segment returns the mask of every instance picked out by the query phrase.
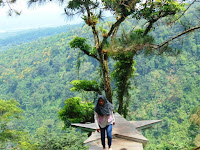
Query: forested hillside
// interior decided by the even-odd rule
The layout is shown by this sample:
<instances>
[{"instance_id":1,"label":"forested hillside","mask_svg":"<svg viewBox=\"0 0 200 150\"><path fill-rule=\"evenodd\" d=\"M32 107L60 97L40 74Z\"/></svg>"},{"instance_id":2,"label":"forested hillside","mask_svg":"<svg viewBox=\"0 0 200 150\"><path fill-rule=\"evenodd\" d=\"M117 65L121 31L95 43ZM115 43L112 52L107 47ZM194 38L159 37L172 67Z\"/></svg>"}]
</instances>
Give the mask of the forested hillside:
<instances>
[{"instance_id":1,"label":"forested hillside","mask_svg":"<svg viewBox=\"0 0 200 150\"><path fill-rule=\"evenodd\" d=\"M135 78L136 86L132 93L132 103L130 108L132 111L129 116L137 120L144 119L163 119L162 125L158 125L154 130L146 130L144 135L150 140L145 149L190 149L195 143L195 138L199 133L198 125L193 124L191 121L191 114L195 113L200 105L200 35L200 31L198 31L178 40L172 44L173 48L178 50L181 52L178 56L174 57L166 55L158 56L151 56L145 57L142 55L137 56L135 59L137 63L137 77ZM160 27L159 32L153 33L157 38L157 43L164 41L172 35L177 33L182 28L186 27L186 22L184 26L176 25L173 29L162 26ZM187 15L192 17L194 13L192 10L187 13ZM189 23L193 23L198 20L192 21ZM183 19L181 23L184 23Z\"/></svg>"},{"instance_id":2,"label":"forested hillside","mask_svg":"<svg viewBox=\"0 0 200 150\"><path fill-rule=\"evenodd\" d=\"M46 129L51 133L56 134L53 132L62 129L63 123L58 118L58 112L64 105L64 101L71 97L78 96L85 100L93 101L96 97L96 94L87 92L77 93L70 91L72 86L70 82L76 79L94 80L99 79L99 75L98 62L91 58L83 57L81 52L69 48L69 43L76 35L90 39L92 35L88 34L87 27L80 27L51 37L39 39L31 42L22 44L0 52L0 99L7 100L14 99L20 103L20 107L24 110L24 120L17 120L17 125L32 135L35 135ZM199 93L200 89L200 31L190 34L186 37L171 45L182 52L177 56L153 55L138 54L135 58L137 71L131 85L132 89L130 90L131 100L127 119L133 120L156 119L160 119L164 121L152 129L144 131L144 135L149 139L149 143L145 145L145 149L172 149L177 150L190 149L196 146L195 139L199 132L197 125L193 124L190 120L192 114L196 113L200 102L200 97ZM182 25L178 24L172 28L168 28L164 25L159 27L159 32L153 33L156 37L158 43L167 39L183 27ZM192 15L192 11L187 14ZM110 60L111 65L114 60Z\"/></svg>"},{"instance_id":3,"label":"forested hillside","mask_svg":"<svg viewBox=\"0 0 200 150\"><path fill-rule=\"evenodd\" d=\"M83 139L78 140L80 135L76 136L76 135L81 133L73 133L76 131L69 129L67 131L67 135L62 133L61 129L64 127L62 121L58 119L58 112L63 106L66 99L75 95L70 90L71 86L70 82L78 78L77 73L77 64L76 60L78 57L78 53L74 50L69 48L69 44L68 44L75 34L80 33L85 34L80 28L77 30L70 30L65 33L59 34L55 36L47 38L39 39L30 43L26 43L18 46L12 47L11 49L2 51L0 57L0 92L1 99L6 100L15 99L20 103L20 107L24 110L23 114L24 118L17 121L12 125L12 128L19 128L30 133L29 138L22 136L22 140L19 145L23 144L22 148L34 149L36 144L41 150L43 146L50 150L50 146L56 146L49 143L53 140L56 145L56 140L59 141L62 147L76 149L80 149L81 145L79 142L83 142L85 136L83 135ZM94 77L88 76L88 72L93 72L95 69L95 61L93 64L87 61L85 65L90 65L94 69L90 70L85 66L84 66L79 73L81 77L86 79L95 78L95 71L94 73ZM42 143L44 145L37 145L38 142ZM63 142L59 137L63 136ZM6 142L4 146L10 145ZM67 143L64 139L69 139ZM73 139L68 138L74 136ZM78 146L74 143L78 142ZM75 144L71 145L71 143Z\"/></svg>"},{"instance_id":4,"label":"forested hillside","mask_svg":"<svg viewBox=\"0 0 200 150\"><path fill-rule=\"evenodd\" d=\"M61 34L48 38L40 39L36 41L18 46L12 48L8 50L1 53L0 65L1 79L1 99L15 99L20 102L21 106L28 116L26 116L26 122L22 124L26 127L31 128L31 131L39 127L43 123L48 122L53 125L57 117L57 113L60 107L64 104L64 100L74 95L70 90L71 86L70 81L77 79L77 65L76 60L78 57L78 53L74 50L69 48L68 43L73 37L76 33L80 33L81 29L74 31L72 30L66 33ZM92 73L95 69L95 61L93 64L87 61L83 67L80 71L81 78L87 79L96 77L95 72L94 73L94 77L88 75L88 73ZM88 70L87 65L93 66L93 70ZM34 122L31 120L34 119Z\"/></svg>"},{"instance_id":5,"label":"forested hillside","mask_svg":"<svg viewBox=\"0 0 200 150\"><path fill-rule=\"evenodd\" d=\"M148 58L144 59L144 56L139 56L136 58L137 64L137 68L136 87L133 91L132 96L132 103L130 109L133 109L129 116L132 118L139 120L142 119L161 119L163 120L162 124L157 126L154 130L146 130L145 133L146 137L149 139L151 144L147 144L147 149L190 149L189 145L193 145L194 137L198 134L199 130L192 130L196 127L192 127L190 120L191 114L194 113L200 104L200 97L199 93L200 89L200 73L200 44L199 40L200 36L199 31L198 33L190 35L184 42L182 49L182 53L176 57L165 57L155 56Z\"/></svg>"}]
</instances>

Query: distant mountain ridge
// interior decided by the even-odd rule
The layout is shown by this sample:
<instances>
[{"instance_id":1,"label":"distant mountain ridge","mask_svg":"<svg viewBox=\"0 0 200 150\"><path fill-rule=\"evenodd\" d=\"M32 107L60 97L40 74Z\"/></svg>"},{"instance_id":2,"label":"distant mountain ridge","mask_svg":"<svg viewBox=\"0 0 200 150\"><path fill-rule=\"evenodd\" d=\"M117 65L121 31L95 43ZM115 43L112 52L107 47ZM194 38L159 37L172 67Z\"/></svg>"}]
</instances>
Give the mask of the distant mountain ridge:
<instances>
[{"instance_id":1,"label":"distant mountain ridge","mask_svg":"<svg viewBox=\"0 0 200 150\"><path fill-rule=\"evenodd\" d=\"M40 38L51 36L62 33L69 31L67 30L75 29L82 26L82 24L76 24L74 25L68 25L57 27L50 27L34 29L24 30L15 32L11 32L1 33L0 38L0 48L5 47L11 47L15 45L21 45L19 44L30 42Z\"/></svg>"}]
</instances>

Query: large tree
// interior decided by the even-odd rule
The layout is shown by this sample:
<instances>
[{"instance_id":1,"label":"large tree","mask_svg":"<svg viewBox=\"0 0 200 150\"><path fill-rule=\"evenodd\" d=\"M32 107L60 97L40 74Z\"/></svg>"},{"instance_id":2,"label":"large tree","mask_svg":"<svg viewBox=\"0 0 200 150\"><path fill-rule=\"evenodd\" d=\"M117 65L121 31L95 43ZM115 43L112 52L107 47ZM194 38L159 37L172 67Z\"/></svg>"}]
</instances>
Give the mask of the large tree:
<instances>
[{"instance_id":1,"label":"large tree","mask_svg":"<svg viewBox=\"0 0 200 150\"><path fill-rule=\"evenodd\" d=\"M107 99L112 103L113 91L111 86L110 71L108 63L109 57L112 57L116 63L114 67L113 75L116 87L116 92L118 104L118 112L122 114L126 115L129 102L129 98L128 91L130 83L130 79L133 75L135 70L134 65L136 64L132 57L141 52L159 52L156 54L161 54L167 52L175 52L168 47L169 42L189 32L200 28L200 26L190 28L177 34L176 36L160 44L156 43L150 33L152 30L156 30L155 24L167 18L175 18L173 23L186 13L185 12L196 0L191 3L188 8L184 9L184 1L158 0L144 0L146 1L137 0L70 0L72 1L56 0L65 5L66 4L65 12L68 17L72 17L76 15L80 15L84 21L91 29L94 40L94 46L90 45L87 40L81 37L76 37L70 42L70 46L81 50L84 54L97 60L100 64L103 81L104 89ZM109 22L106 26L106 23L101 23L102 14L108 10L115 20L114 22ZM132 19L131 23L126 30L121 30L120 27L125 21ZM45 3L49 1L45 0L30 0L28 4L39 3ZM88 91L97 91L101 94L101 90L94 88L91 85L92 89L84 88ZM135 27L140 23L144 24L139 29ZM180 17L176 17L178 13ZM80 82L78 86L84 82Z\"/></svg>"}]
</instances>

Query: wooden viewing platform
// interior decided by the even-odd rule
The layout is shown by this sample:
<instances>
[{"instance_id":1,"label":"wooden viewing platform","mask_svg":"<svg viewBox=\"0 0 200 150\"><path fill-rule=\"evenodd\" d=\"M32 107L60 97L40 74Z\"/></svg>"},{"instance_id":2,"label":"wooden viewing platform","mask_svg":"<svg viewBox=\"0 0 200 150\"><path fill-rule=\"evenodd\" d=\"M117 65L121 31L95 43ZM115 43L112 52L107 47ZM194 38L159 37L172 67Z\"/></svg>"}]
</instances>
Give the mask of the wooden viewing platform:
<instances>
[{"instance_id":1,"label":"wooden viewing platform","mask_svg":"<svg viewBox=\"0 0 200 150\"><path fill-rule=\"evenodd\" d=\"M141 134L140 130L142 130L151 127L156 124L162 121L160 120L155 120L135 121L128 121L121 116L120 114L116 113L115 114L115 124L113 127L112 135L113 135L112 145L112 149L115 150L143 150L143 143L146 143L148 140ZM85 124L84 124L75 123L71 125L74 126L87 130L93 131L90 137L85 141L84 142L85 144L90 145L89 150L102 150L101 140L100 133L97 132L95 123Z\"/></svg>"}]
</instances>

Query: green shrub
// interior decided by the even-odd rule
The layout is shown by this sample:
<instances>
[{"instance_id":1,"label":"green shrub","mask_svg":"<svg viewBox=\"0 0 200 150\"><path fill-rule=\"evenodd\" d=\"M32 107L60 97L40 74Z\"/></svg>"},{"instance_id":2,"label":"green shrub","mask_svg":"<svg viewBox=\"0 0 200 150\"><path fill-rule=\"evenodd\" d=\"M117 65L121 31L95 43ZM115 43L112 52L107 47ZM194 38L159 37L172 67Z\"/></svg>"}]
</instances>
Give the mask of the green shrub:
<instances>
[{"instance_id":1,"label":"green shrub","mask_svg":"<svg viewBox=\"0 0 200 150\"><path fill-rule=\"evenodd\" d=\"M71 97L73 98L68 98L65 102L64 108L59 111L59 118L64 121L65 125L68 126L69 126L70 123L91 122L93 121L94 105L92 102L83 101L82 102L80 97Z\"/></svg>"}]
</instances>

